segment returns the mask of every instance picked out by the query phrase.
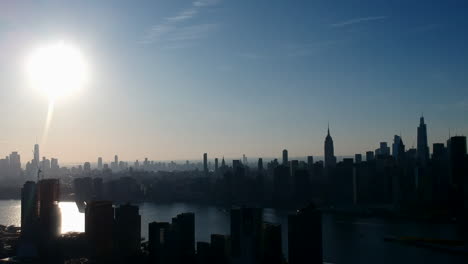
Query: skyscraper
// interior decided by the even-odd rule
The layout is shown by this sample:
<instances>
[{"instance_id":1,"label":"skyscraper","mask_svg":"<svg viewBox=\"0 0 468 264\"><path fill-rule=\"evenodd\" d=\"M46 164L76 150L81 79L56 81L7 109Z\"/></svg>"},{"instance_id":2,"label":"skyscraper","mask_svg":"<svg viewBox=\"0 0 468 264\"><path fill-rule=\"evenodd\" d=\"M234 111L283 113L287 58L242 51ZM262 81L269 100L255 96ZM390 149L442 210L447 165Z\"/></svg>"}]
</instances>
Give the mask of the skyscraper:
<instances>
[{"instance_id":1,"label":"skyscraper","mask_svg":"<svg viewBox=\"0 0 468 264\"><path fill-rule=\"evenodd\" d=\"M31 181L27 181L23 186L21 190L21 236L24 238L31 238L34 234L34 228L38 221L38 213L37 190L37 186L35 182Z\"/></svg>"},{"instance_id":2,"label":"skyscraper","mask_svg":"<svg viewBox=\"0 0 468 264\"><path fill-rule=\"evenodd\" d=\"M334 155L334 149L333 140L330 134L329 128L328 128L324 146L324 153L325 163L325 167L334 167L336 163L336 158Z\"/></svg>"},{"instance_id":3,"label":"skyscraper","mask_svg":"<svg viewBox=\"0 0 468 264\"><path fill-rule=\"evenodd\" d=\"M448 149L449 159L450 165L451 183L457 188L461 190L464 186L465 181L467 181L467 174L466 176L467 168L466 162L467 156L467 145L465 136L454 136L449 139L447 143Z\"/></svg>"},{"instance_id":4,"label":"skyscraper","mask_svg":"<svg viewBox=\"0 0 468 264\"><path fill-rule=\"evenodd\" d=\"M357 164L362 162L362 154L355 154L355 163Z\"/></svg>"},{"instance_id":5,"label":"skyscraper","mask_svg":"<svg viewBox=\"0 0 468 264\"><path fill-rule=\"evenodd\" d=\"M285 148L282 153L282 164L286 166L288 165L288 152Z\"/></svg>"},{"instance_id":6,"label":"skyscraper","mask_svg":"<svg viewBox=\"0 0 468 264\"><path fill-rule=\"evenodd\" d=\"M219 168L218 158L215 158L215 173L217 173Z\"/></svg>"},{"instance_id":7,"label":"skyscraper","mask_svg":"<svg viewBox=\"0 0 468 264\"><path fill-rule=\"evenodd\" d=\"M422 115L420 119L420 124L417 130L417 157L420 164L420 165L424 166L426 165L429 158L429 151L427 139L427 128L425 123L424 122L424 118Z\"/></svg>"},{"instance_id":8,"label":"skyscraper","mask_svg":"<svg viewBox=\"0 0 468 264\"><path fill-rule=\"evenodd\" d=\"M111 201L92 201L86 206L85 219L85 233L88 241L92 249L92 255L100 259L103 258L105 259L111 257L113 245L114 209Z\"/></svg>"},{"instance_id":9,"label":"skyscraper","mask_svg":"<svg viewBox=\"0 0 468 264\"><path fill-rule=\"evenodd\" d=\"M230 231L231 229L231 253L237 264L238 263L259 263L261 250L262 238L263 211L259 208L241 208L237 209L232 209L230 214L231 222Z\"/></svg>"},{"instance_id":10,"label":"skyscraper","mask_svg":"<svg viewBox=\"0 0 468 264\"><path fill-rule=\"evenodd\" d=\"M39 219L41 235L43 241L48 241L58 237L60 233L61 229L61 214L60 209L58 205L60 194L60 185L58 179L52 179L50 178L39 181L38 186L38 195Z\"/></svg>"},{"instance_id":11,"label":"skyscraper","mask_svg":"<svg viewBox=\"0 0 468 264\"><path fill-rule=\"evenodd\" d=\"M40 159L39 150L39 146L40 145L36 144L34 146L34 165L36 170L39 165Z\"/></svg>"},{"instance_id":12,"label":"skyscraper","mask_svg":"<svg viewBox=\"0 0 468 264\"><path fill-rule=\"evenodd\" d=\"M9 167L11 175L11 176L16 177L18 177L21 173L21 165L20 154L19 156L18 152L12 152L9 156Z\"/></svg>"},{"instance_id":13,"label":"skyscraper","mask_svg":"<svg viewBox=\"0 0 468 264\"><path fill-rule=\"evenodd\" d=\"M141 244L141 217L139 214L139 207L134 205L126 204L119 207L115 208L116 244L117 249L120 256L125 257L136 256L140 250Z\"/></svg>"},{"instance_id":14,"label":"skyscraper","mask_svg":"<svg viewBox=\"0 0 468 264\"><path fill-rule=\"evenodd\" d=\"M392 146L392 155L396 161L398 159L399 149L400 144L401 140L401 137L397 135L394 135L394 138Z\"/></svg>"},{"instance_id":15,"label":"skyscraper","mask_svg":"<svg viewBox=\"0 0 468 264\"><path fill-rule=\"evenodd\" d=\"M100 171L103 167L102 157L98 157L97 167Z\"/></svg>"},{"instance_id":16,"label":"skyscraper","mask_svg":"<svg viewBox=\"0 0 468 264\"><path fill-rule=\"evenodd\" d=\"M203 163L204 173L206 177L208 174L208 168L207 157L207 153L204 153L203 156Z\"/></svg>"},{"instance_id":17,"label":"skyscraper","mask_svg":"<svg viewBox=\"0 0 468 264\"><path fill-rule=\"evenodd\" d=\"M322 223L320 211L312 205L300 210L296 214L288 216L288 255L290 264L303 264L323 263L322 256Z\"/></svg>"}]
</instances>

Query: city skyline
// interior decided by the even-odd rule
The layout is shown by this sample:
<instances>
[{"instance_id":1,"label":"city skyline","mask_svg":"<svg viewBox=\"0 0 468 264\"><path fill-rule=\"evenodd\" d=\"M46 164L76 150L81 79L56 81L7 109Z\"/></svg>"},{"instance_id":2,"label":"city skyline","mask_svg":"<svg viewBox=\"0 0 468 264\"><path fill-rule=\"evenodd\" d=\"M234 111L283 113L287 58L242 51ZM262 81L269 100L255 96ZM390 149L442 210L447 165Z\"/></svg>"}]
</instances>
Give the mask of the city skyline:
<instances>
[{"instance_id":1,"label":"city skyline","mask_svg":"<svg viewBox=\"0 0 468 264\"><path fill-rule=\"evenodd\" d=\"M316 160L321 160L327 163L327 150L331 165L344 158L355 157L355 155L364 155L370 151L374 152L372 147L357 153L353 153L334 155L335 149L333 140L330 134L330 127L328 123L327 131L324 144L325 148L323 152L319 154L293 154L289 159L307 160L309 156L315 157ZM417 153L419 162L426 163L433 150L431 146L434 144L445 143L452 136L463 136L465 135L450 134L450 130L448 136L444 141L436 142L431 142L427 140L427 129L424 120L424 116L421 116L419 125L417 128L416 140L422 139L415 145L406 145L406 149L414 149ZM195 162L199 161L204 162L206 153L204 153L202 158L198 157L189 158L161 159L145 156L139 156L135 158L125 158L120 160L128 163L148 161L167 162L181 162L185 163L186 161ZM98 156L88 160L74 161L61 161L61 164L68 165L81 165L89 161L94 166L100 167L104 164L110 165L112 163L118 164L118 160L119 154L113 153L113 158ZM57 159L57 155L48 156L39 154L39 144L36 143L32 152L32 160L28 159L33 167L35 167L46 158L51 158L46 160L50 162ZM374 147L379 144L382 149L382 144L391 145L391 150L392 156L397 157L398 149L397 141L403 141L401 135L394 135L393 144L390 140L377 142ZM288 149L284 149L281 153L272 154L271 156L250 156L248 153L247 156L255 159L262 158L267 160L282 159L283 163L288 160ZM217 156L211 153L211 158L208 160L210 164L220 158L235 159L246 159L246 153L244 153L230 156L221 153ZM22 154L17 151L7 151L6 157L13 155ZM377 155L379 148L375 150L375 155ZM403 151L405 151L405 145L402 145ZM390 156L390 147L388 147L389 154ZM20 164L23 166L26 162Z\"/></svg>"},{"instance_id":2,"label":"city skyline","mask_svg":"<svg viewBox=\"0 0 468 264\"><path fill-rule=\"evenodd\" d=\"M220 0L166 1L145 1L135 5L125 1L105 2L72 1L67 4L55 1L3 1L0 5L0 103L3 116L0 140L0 155L5 156L16 150L29 160L32 144L41 143L44 156L59 156L63 162L69 163L94 160L97 156L110 157L117 153L125 160L148 157L159 160L199 159L200 153L208 152L212 156L236 157L243 154L256 157L275 157L284 147L297 156L320 156L326 123L330 123L337 156L352 155L374 149L379 142L391 142L393 135L401 135L407 147L417 146L416 121L423 112L428 125L428 143L445 142L449 134L468 135L468 126L465 117L468 110L467 77L468 41L464 29L468 24L465 14L468 5L462 1L431 1L424 5L402 1L365 1L360 3L317 1L299 1L293 4L278 0L257 2ZM80 50L89 67L89 80L78 93L55 102L53 118L47 123L49 102L41 92L28 86L25 74L25 62L32 51L46 43L63 41Z\"/></svg>"}]
</instances>

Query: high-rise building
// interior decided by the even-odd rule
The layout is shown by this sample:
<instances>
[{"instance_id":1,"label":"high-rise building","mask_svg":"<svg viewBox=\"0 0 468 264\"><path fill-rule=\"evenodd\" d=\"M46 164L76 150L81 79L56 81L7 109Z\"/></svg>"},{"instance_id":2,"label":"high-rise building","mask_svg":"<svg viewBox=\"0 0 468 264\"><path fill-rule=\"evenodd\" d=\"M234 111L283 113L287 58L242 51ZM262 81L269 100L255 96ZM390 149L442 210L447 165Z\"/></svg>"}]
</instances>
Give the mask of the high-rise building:
<instances>
[{"instance_id":1,"label":"high-rise building","mask_svg":"<svg viewBox=\"0 0 468 264\"><path fill-rule=\"evenodd\" d=\"M447 155L447 150L445 147L444 143L434 143L433 146L433 151L432 158L438 160L442 160L446 158L448 158Z\"/></svg>"},{"instance_id":2,"label":"high-rise building","mask_svg":"<svg viewBox=\"0 0 468 264\"><path fill-rule=\"evenodd\" d=\"M376 148L375 154L377 157L378 159L379 155L381 157L386 157L390 156L390 147L388 147L387 142L380 142L380 146L377 150Z\"/></svg>"},{"instance_id":3,"label":"high-rise building","mask_svg":"<svg viewBox=\"0 0 468 264\"><path fill-rule=\"evenodd\" d=\"M12 152L9 156L9 169L12 177L16 177L20 176L21 172L21 164L20 155L17 153L19 152Z\"/></svg>"},{"instance_id":4,"label":"high-rise building","mask_svg":"<svg viewBox=\"0 0 468 264\"><path fill-rule=\"evenodd\" d=\"M281 225L277 224L267 223L263 223L263 236L262 255L262 259L260 263L265 264L282 264L283 262L282 246Z\"/></svg>"},{"instance_id":5,"label":"high-rise building","mask_svg":"<svg viewBox=\"0 0 468 264\"><path fill-rule=\"evenodd\" d=\"M355 163L358 164L362 162L362 154L355 154Z\"/></svg>"},{"instance_id":6,"label":"high-rise building","mask_svg":"<svg viewBox=\"0 0 468 264\"><path fill-rule=\"evenodd\" d=\"M41 239L44 241L48 241L52 239L56 238L60 235L61 229L61 216L60 209L58 205L60 194L60 187L59 180L50 178L40 180L38 184L38 196L37 196L39 211L39 219L41 235Z\"/></svg>"},{"instance_id":7,"label":"high-rise building","mask_svg":"<svg viewBox=\"0 0 468 264\"><path fill-rule=\"evenodd\" d=\"M195 252L195 213L183 213L178 215L174 218L172 218L172 225L174 234L178 243L177 250L179 257L181 257L182 263L186 263L194 256Z\"/></svg>"},{"instance_id":8,"label":"high-rise building","mask_svg":"<svg viewBox=\"0 0 468 264\"><path fill-rule=\"evenodd\" d=\"M298 170L299 166L299 161L297 160L291 160L290 163L290 171L291 179L294 179L296 171Z\"/></svg>"},{"instance_id":9,"label":"high-rise building","mask_svg":"<svg viewBox=\"0 0 468 264\"><path fill-rule=\"evenodd\" d=\"M215 173L217 173L219 168L218 159L219 158L215 158Z\"/></svg>"},{"instance_id":10,"label":"high-rise building","mask_svg":"<svg viewBox=\"0 0 468 264\"><path fill-rule=\"evenodd\" d=\"M282 153L282 165L288 166L288 152L285 148Z\"/></svg>"},{"instance_id":11,"label":"high-rise building","mask_svg":"<svg viewBox=\"0 0 468 264\"><path fill-rule=\"evenodd\" d=\"M54 158L51 158L51 170L55 172L57 172L59 169L58 159Z\"/></svg>"},{"instance_id":12,"label":"high-rise building","mask_svg":"<svg viewBox=\"0 0 468 264\"><path fill-rule=\"evenodd\" d=\"M427 136L427 128L425 123L424 122L424 118L422 115L420 119L420 124L417 130L417 156L419 163L423 166L427 165L427 163L429 159L429 152Z\"/></svg>"},{"instance_id":13,"label":"high-rise building","mask_svg":"<svg viewBox=\"0 0 468 264\"><path fill-rule=\"evenodd\" d=\"M296 214L288 216L288 255L290 264L319 264L323 263L322 250L322 223L320 211L312 205L300 210Z\"/></svg>"},{"instance_id":14,"label":"high-rise building","mask_svg":"<svg viewBox=\"0 0 468 264\"><path fill-rule=\"evenodd\" d=\"M40 166L40 159L39 146L40 145L36 144L34 146L34 160L33 158L34 163L33 165L37 167Z\"/></svg>"},{"instance_id":15,"label":"high-rise building","mask_svg":"<svg viewBox=\"0 0 468 264\"><path fill-rule=\"evenodd\" d=\"M169 236L170 229L171 225L167 222L151 222L148 226L148 248L150 260L154 263L162 263L166 262L167 257L168 253L166 249L166 243L170 241Z\"/></svg>"},{"instance_id":16,"label":"high-rise building","mask_svg":"<svg viewBox=\"0 0 468 264\"><path fill-rule=\"evenodd\" d=\"M35 182L31 181L27 181L23 186L21 190L21 234L22 238L31 239L35 232L35 228L38 223L38 213L37 190L37 186Z\"/></svg>"},{"instance_id":17,"label":"high-rise building","mask_svg":"<svg viewBox=\"0 0 468 264\"><path fill-rule=\"evenodd\" d=\"M141 217L139 214L139 207L134 205L126 204L116 208L115 210L116 238L116 245L117 251L120 256L127 257L135 256L139 253L141 244Z\"/></svg>"},{"instance_id":18,"label":"high-rise building","mask_svg":"<svg viewBox=\"0 0 468 264\"><path fill-rule=\"evenodd\" d=\"M103 162L102 157L98 157L97 166L98 170L102 170L103 168Z\"/></svg>"},{"instance_id":19,"label":"high-rise building","mask_svg":"<svg viewBox=\"0 0 468 264\"><path fill-rule=\"evenodd\" d=\"M45 157L42 158L41 166L40 166L43 173L49 173L51 166L50 164L50 160Z\"/></svg>"},{"instance_id":20,"label":"high-rise building","mask_svg":"<svg viewBox=\"0 0 468 264\"><path fill-rule=\"evenodd\" d=\"M210 263L225 264L229 263L228 256L229 248L228 244L229 245L227 237L225 235L217 234L213 234L212 233L210 243L211 241L210 252L211 258L211 262L207 262Z\"/></svg>"},{"instance_id":21,"label":"high-rise building","mask_svg":"<svg viewBox=\"0 0 468 264\"><path fill-rule=\"evenodd\" d=\"M258 160L258 168L257 166L259 172L263 171L264 167L263 166L263 160L264 159L260 158Z\"/></svg>"},{"instance_id":22,"label":"high-rise building","mask_svg":"<svg viewBox=\"0 0 468 264\"><path fill-rule=\"evenodd\" d=\"M208 166L207 157L207 153L204 153L203 156L203 167L205 176L209 175L208 174Z\"/></svg>"},{"instance_id":23,"label":"high-rise building","mask_svg":"<svg viewBox=\"0 0 468 264\"><path fill-rule=\"evenodd\" d=\"M231 216L231 254L237 263L259 263L261 257L262 235L263 211L259 208L241 208L239 209L231 209L230 218Z\"/></svg>"},{"instance_id":24,"label":"high-rise building","mask_svg":"<svg viewBox=\"0 0 468 264\"><path fill-rule=\"evenodd\" d=\"M83 166L83 169L85 173L90 173L91 171L91 166L90 162L85 162Z\"/></svg>"},{"instance_id":25,"label":"high-rise building","mask_svg":"<svg viewBox=\"0 0 468 264\"><path fill-rule=\"evenodd\" d=\"M368 162L374 160L374 152L372 151L367 151L366 154L366 161Z\"/></svg>"},{"instance_id":26,"label":"high-rise building","mask_svg":"<svg viewBox=\"0 0 468 264\"><path fill-rule=\"evenodd\" d=\"M324 145L324 151L325 167L334 167L336 164L336 158L334 154L334 149L333 140L330 134L330 131L328 127L327 134Z\"/></svg>"},{"instance_id":27,"label":"high-rise building","mask_svg":"<svg viewBox=\"0 0 468 264\"><path fill-rule=\"evenodd\" d=\"M465 136L454 136L449 139L447 143L448 148L449 160L450 171L451 177L451 182L458 190L462 190L465 184L468 180L467 169L468 171L467 158L467 145Z\"/></svg>"},{"instance_id":28,"label":"high-rise building","mask_svg":"<svg viewBox=\"0 0 468 264\"><path fill-rule=\"evenodd\" d=\"M313 165L314 161L314 157L312 156L307 156L307 164L310 169Z\"/></svg>"},{"instance_id":29,"label":"high-rise building","mask_svg":"<svg viewBox=\"0 0 468 264\"><path fill-rule=\"evenodd\" d=\"M114 209L111 201L92 201L86 206L85 219L85 234L90 245L93 250L92 255L99 259L109 259L112 255L113 243Z\"/></svg>"},{"instance_id":30,"label":"high-rise building","mask_svg":"<svg viewBox=\"0 0 468 264\"><path fill-rule=\"evenodd\" d=\"M404 147L401 137L397 135L394 135L394 138L392 146L392 156L393 156L395 160L399 160L402 153L404 154L405 150L400 148L403 146Z\"/></svg>"}]
</instances>

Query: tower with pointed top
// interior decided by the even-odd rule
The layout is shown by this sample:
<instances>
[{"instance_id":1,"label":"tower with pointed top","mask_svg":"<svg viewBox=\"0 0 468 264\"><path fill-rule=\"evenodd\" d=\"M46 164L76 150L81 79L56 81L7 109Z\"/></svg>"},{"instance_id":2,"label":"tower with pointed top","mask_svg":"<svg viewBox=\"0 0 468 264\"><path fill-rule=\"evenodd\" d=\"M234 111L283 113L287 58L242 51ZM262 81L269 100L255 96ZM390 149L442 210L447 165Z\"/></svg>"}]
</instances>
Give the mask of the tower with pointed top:
<instances>
[{"instance_id":1,"label":"tower with pointed top","mask_svg":"<svg viewBox=\"0 0 468 264\"><path fill-rule=\"evenodd\" d=\"M330 134L329 126L328 125L327 135L325 139L324 150L324 155L325 167L334 167L336 164L336 158L334 155L334 149L333 140Z\"/></svg>"},{"instance_id":2,"label":"tower with pointed top","mask_svg":"<svg viewBox=\"0 0 468 264\"><path fill-rule=\"evenodd\" d=\"M427 129L426 125L424 121L424 117L422 115L420 118L420 124L417 130L417 156L419 163L423 166L427 165L426 164L429 159L429 151L427 139Z\"/></svg>"}]
</instances>

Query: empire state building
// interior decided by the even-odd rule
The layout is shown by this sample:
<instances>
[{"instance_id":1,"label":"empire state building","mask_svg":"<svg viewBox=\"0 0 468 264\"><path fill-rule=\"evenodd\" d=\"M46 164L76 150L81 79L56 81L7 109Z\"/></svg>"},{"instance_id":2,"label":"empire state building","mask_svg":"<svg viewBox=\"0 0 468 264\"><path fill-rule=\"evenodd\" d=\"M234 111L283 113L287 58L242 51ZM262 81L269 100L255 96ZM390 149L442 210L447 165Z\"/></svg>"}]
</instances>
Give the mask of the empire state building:
<instances>
[{"instance_id":1,"label":"empire state building","mask_svg":"<svg viewBox=\"0 0 468 264\"><path fill-rule=\"evenodd\" d=\"M329 126L328 128L327 135L325 140L324 147L324 151L325 167L334 167L336 164L336 158L334 155L334 149L333 140L331 136L330 135Z\"/></svg>"}]
</instances>

